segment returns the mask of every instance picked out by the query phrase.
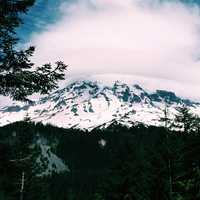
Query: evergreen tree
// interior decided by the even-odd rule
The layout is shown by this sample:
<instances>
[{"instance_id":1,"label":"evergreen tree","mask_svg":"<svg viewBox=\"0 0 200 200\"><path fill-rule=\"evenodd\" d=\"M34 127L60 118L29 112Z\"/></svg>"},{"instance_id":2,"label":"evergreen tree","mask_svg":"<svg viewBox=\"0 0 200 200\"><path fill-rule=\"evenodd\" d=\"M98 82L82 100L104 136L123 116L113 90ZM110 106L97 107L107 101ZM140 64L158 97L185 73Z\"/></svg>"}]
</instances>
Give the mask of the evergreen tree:
<instances>
[{"instance_id":1,"label":"evergreen tree","mask_svg":"<svg viewBox=\"0 0 200 200\"><path fill-rule=\"evenodd\" d=\"M192 114L190 110L186 105L182 105L182 106L176 108L177 112L177 115L176 113L173 127L178 129L182 131L182 132L187 134L192 132L193 130L194 132L194 128L195 118L193 114Z\"/></svg>"},{"instance_id":2,"label":"evergreen tree","mask_svg":"<svg viewBox=\"0 0 200 200\"><path fill-rule=\"evenodd\" d=\"M169 200L172 200L173 192L173 179L172 174L173 174L172 170L173 172L172 163L172 153L170 147L170 131L169 129L171 125L171 119L169 117L169 112L166 104L165 107L163 111L163 114L164 116L160 118L160 121L164 123L164 127L166 131L165 148L167 152L166 155L167 167L168 171L167 175L168 173L168 185L167 183L169 190L168 189Z\"/></svg>"},{"instance_id":3,"label":"evergreen tree","mask_svg":"<svg viewBox=\"0 0 200 200\"><path fill-rule=\"evenodd\" d=\"M178 113L176 114L174 122L174 127L180 129L185 136L185 140L184 138L185 143L184 147L182 150L182 155L184 159L182 163L182 173L177 176L176 179L175 184L176 188L175 199L182 200L186 199L191 200L200 198L200 161L199 156L200 150L199 146L200 142L199 135L200 120L198 116L191 113L190 109L184 105L182 106L177 108Z\"/></svg>"},{"instance_id":4,"label":"evergreen tree","mask_svg":"<svg viewBox=\"0 0 200 200\"><path fill-rule=\"evenodd\" d=\"M64 79L64 72L67 67L64 63L60 61L55 63L57 64L53 67L50 63L45 65L36 67L31 61L31 56L33 55L35 48L32 46L27 49L23 50L19 49L17 46L19 42L19 39L16 34L16 28L22 24L22 20L20 16L24 13L27 13L28 9L34 4L35 0L0 0L0 95L9 96L16 100L20 100L24 101L28 100L27 96L36 93L45 94L54 89L58 87L58 81Z\"/></svg>"},{"instance_id":5,"label":"evergreen tree","mask_svg":"<svg viewBox=\"0 0 200 200\"><path fill-rule=\"evenodd\" d=\"M19 130L12 129L11 135L8 130L6 134L6 139L3 146L0 142L0 152L4 156L0 156L0 168L3 173L1 174L0 178L0 182L2 179L2 184L0 183L0 194L2 189L5 199L13 200L16 199L25 200L23 199L29 200L33 200L37 199L45 200L44 195L45 195L48 184L47 182L44 183L42 177L37 176L38 173L37 168L37 164L36 160L40 152L37 147L34 143L34 135L35 133L33 127L34 127L32 123L23 122L20 126Z\"/></svg>"},{"instance_id":6,"label":"evergreen tree","mask_svg":"<svg viewBox=\"0 0 200 200\"><path fill-rule=\"evenodd\" d=\"M195 134L199 136L200 132L200 117L198 115L194 115L193 120L193 131Z\"/></svg>"},{"instance_id":7,"label":"evergreen tree","mask_svg":"<svg viewBox=\"0 0 200 200\"><path fill-rule=\"evenodd\" d=\"M170 128L171 124L171 120L169 116L170 115L167 104L166 104L163 110L163 116L159 118L161 119L158 121L163 122L163 124L165 128L166 129Z\"/></svg>"},{"instance_id":8,"label":"evergreen tree","mask_svg":"<svg viewBox=\"0 0 200 200\"><path fill-rule=\"evenodd\" d=\"M0 172L1 170L0 177L0 198L1 200L5 200L9 199L8 193L9 195L13 189L13 188L10 183L10 181L8 177L10 176L10 172L14 169L12 165L9 161L11 150L9 145L5 142L0 141Z\"/></svg>"}]
</instances>

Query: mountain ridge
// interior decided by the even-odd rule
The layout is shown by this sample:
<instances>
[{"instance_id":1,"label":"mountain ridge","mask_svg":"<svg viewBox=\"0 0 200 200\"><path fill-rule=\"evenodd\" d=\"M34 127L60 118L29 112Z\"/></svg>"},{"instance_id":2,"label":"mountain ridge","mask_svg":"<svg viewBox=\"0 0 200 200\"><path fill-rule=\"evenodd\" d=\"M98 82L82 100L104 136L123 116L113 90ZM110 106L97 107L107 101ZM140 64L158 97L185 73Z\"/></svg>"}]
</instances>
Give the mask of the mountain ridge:
<instances>
[{"instance_id":1,"label":"mountain ridge","mask_svg":"<svg viewBox=\"0 0 200 200\"><path fill-rule=\"evenodd\" d=\"M194 113L199 114L200 112L200 103L187 99L179 97L173 92L159 89L153 92L143 89L142 85L135 84L133 79L132 84L123 83L125 82L117 80L110 84L103 84L98 81L92 80L78 80L73 82L72 82L65 87L54 92L48 96L41 98L33 104L14 104L11 106L7 106L0 109L0 126L2 126L17 121L23 120L27 116L33 121L47 123L65 128L75 128L91 130L97 127L107 126L109 123L116 122L128 126L132 126L138 123L143 123L147 125L153 125L158 126L162 125L159 120L163 115L163 109L167 106L169 110L170 116L172 119L176 111L176 107L183 104L189 107Z\"/></svg>"}]
</instances>

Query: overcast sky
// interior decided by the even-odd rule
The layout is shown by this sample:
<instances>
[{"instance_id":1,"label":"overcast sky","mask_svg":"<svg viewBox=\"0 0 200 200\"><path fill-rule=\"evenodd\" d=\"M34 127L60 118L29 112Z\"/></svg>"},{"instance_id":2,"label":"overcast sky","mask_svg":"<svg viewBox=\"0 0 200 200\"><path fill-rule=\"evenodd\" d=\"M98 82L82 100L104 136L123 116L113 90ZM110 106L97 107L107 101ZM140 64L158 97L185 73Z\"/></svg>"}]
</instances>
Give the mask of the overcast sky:
<instances>
[{"instance_id":1,"label":"overcast sky","mask_svg":"<svg viewBox=\"0 0 200 200\"><path fill-rule=\"evenodd\" d=\"M37 24L40 25L40 31L35 30L30 37L30 43L36 45L36 50L34 62L41 64L50 61L62 60L69 65L68 76L79 75L104 74L111 73L130 74L143 76L157 79L167 83L171 80L180 83L179 86L187 88L183 95L187 96L188 94L193 98L200 99L200 10L198 4L186 4L179 1L140 0L91 0L61 1L56 7L48 6L48 19L54 19L47 23L39 18L40 14L37 15ZM178 90L175 84L173 90Z\"/></svg>"}]
</instances>

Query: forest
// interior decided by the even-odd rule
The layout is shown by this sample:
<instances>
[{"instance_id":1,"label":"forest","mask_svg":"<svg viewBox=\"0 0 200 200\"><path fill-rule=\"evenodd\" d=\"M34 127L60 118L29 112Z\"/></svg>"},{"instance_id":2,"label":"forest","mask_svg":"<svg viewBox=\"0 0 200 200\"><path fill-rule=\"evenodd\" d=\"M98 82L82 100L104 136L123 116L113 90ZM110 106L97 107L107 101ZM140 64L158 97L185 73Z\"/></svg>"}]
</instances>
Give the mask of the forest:
<instances>
[{"instance_id":1,"label":"forest","mask_svg":"<svg viewBox=\"0 0 200 200\"><path fill-rule=\"evenodd\" d=\"M163 118L166 126L162 127L145 126L140 124L130 128L115 124L103 129L95 129L90 132L79 130L58 128L48 124L30 122L28 118L21 122L17 122L0 128L0 199L5 200L19 199L30 200L80 200L122 200L126 199L135 200L166 200L170 199L179 200L191 200L200 199L200 134L199 119L190 113L189 109L181 107L175 119L172 124L167 118ZM69 169L69 171L60 173L54 172L48 175L42 176L38 176L39 170L35 163L37 157L41 150L37 143L38 139L44 141L58 157L62 159ZM22 173L24 173L23 194L21 190Z\"/></svg>"}]
</instances>

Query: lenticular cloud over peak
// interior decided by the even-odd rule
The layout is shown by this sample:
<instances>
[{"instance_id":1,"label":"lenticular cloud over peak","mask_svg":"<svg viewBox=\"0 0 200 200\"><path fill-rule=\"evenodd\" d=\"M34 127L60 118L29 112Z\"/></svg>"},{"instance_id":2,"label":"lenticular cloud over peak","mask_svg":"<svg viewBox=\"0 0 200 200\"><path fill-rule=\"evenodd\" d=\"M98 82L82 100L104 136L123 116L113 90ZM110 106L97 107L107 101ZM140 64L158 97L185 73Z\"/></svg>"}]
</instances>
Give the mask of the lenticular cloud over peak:
<instances>
[{"instance_id":1,"label":"lenticular cloud over peak","mask_svg":"<svg viewBox=\"0 0 200 200\"><path fill-rule=\"evenodd\" d=\"M56 23L46 27L44 31L39 34L34 33L30 42L37 46L34 61L40 64L50 60L51 61L62 60L70 65L69 72L70 75L85 74L117 73L139 75L177 81L197 87L200 83L199 75L200 73L200 64L199 60L200 54L200 19L199 8L197 5L189 6L178 1L171 1L145 0L79 0L72 3L63 3L60 7L61 19Z\"/></svg>"}]
</instances>

